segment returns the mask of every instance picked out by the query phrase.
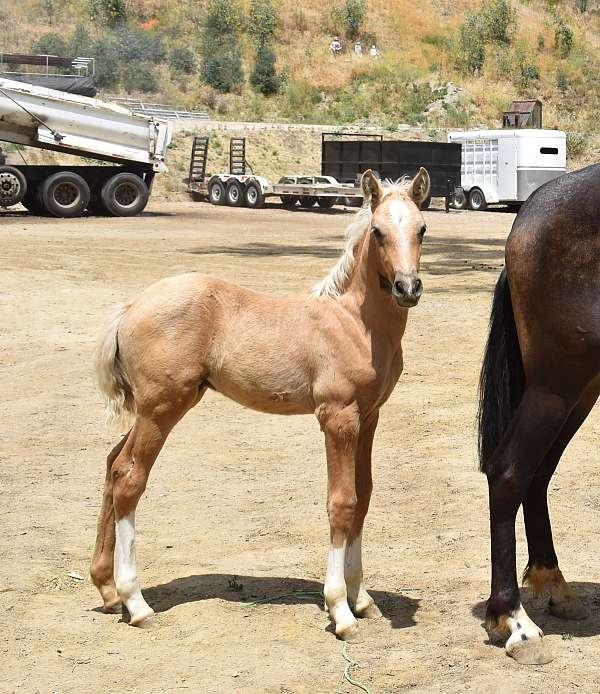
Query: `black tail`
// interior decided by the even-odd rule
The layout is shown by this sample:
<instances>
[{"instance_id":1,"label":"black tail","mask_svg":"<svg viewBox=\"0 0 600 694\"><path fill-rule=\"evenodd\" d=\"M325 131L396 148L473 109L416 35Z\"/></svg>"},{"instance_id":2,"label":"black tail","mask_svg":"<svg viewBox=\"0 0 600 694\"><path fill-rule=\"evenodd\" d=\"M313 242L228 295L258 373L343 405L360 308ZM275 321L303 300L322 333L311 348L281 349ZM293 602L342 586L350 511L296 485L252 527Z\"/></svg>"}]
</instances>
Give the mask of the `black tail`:
<instances>
[{"instance_id":1,"label":"black tail","mask_svg":"<svg viewBox=\"0 0 600 694\"><path fill-rule=\"evenodd\" d=\"M491 312L489 332L479 383L478 440L480 470L488 473L490 460L503 435L508 428L514 412L519 404L524 388L524 373L506 270L503 268L495 288Z\"/></svg>"}]
</instances>

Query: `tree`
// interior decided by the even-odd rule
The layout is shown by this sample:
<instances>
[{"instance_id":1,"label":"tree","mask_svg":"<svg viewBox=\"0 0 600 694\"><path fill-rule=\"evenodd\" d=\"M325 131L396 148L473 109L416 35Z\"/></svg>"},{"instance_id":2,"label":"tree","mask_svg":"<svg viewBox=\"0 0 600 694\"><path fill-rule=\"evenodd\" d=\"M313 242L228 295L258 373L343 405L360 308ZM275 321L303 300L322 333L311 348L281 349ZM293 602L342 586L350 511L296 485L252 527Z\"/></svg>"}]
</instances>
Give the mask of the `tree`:
<instances>
[{"instance_id":1,"label":"tree","mask_svg":"<svg viewBox=\"0 0 600 694\"><path fill-rule=\"evenodd\" d=\"M93 20L103 23L114 28L127 22L127 11L126 0L89 0L90 4L90 13Z\"/></svg>"},{"instance_id":2,"label":"tree","mask_svg":"<svg viewBox=\"0 0 600 694\"><path fill-rule=\"evenodd\" d=\"M48 33L41 36L37 41L33 43L31 49L33 54L40 54L60 56L65 56L67 52L67 49L65 41L60 35L53 33Z\"/></svg>"},{"instance_id":3,"label":"tree","mask_svg":"<svg viewBox=\"0 0 600 694\"><path fill-rule=\"evenodd\" d=\"M258 50L255 64L250 79L252 85L265 96L269 96L274 94L278 91L280 84L280 80L276 73L275 64L275 57L273 52L270 48L263 46Z\"/></svg>"},{"instance_id":4,"label":"tree","mask_svg":"<svg viewBox=\"0 0 600 694\"><path fill-rule=\"evenodd\" d=\"M206 83L223 92L235 91L243 84L244 78L241 60L240 39L240 32L242 24L242 15L239 0L209 0L204 21L204 27L202 47L203 62L202 67L202 78Z\"/></svg>"},{"instance_id":5,"label":"tree","mask_svg":"<svg viewBox=\"0 0 600 694\"><path fill-rule=\"evenodd\" d=\"M279 15L271 0L251 0L248 26L248 32L252 39L258 51L262 46L270 45L274 38L275 33L279 25Z\"/></svg>"}]
</instances>

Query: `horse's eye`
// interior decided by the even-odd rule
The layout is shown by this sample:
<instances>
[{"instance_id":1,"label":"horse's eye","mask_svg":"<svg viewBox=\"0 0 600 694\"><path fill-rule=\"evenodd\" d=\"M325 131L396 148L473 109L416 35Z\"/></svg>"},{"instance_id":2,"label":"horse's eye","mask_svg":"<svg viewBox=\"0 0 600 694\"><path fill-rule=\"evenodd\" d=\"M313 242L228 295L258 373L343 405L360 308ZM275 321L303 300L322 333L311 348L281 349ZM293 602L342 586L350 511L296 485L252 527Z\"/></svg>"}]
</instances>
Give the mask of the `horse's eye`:
<instances>
[{"instance_id":1,"label":"horse's eye","mask_svg":"<svg viewBox=\"0 0 600 694\"><path fill-rule=\"evenodd\" d=\"M422 240L425 234L427 228L425 224L423 224L419 229L417 232L417 237L418 235L419 240Z\"/></svg>"}]
</instances>

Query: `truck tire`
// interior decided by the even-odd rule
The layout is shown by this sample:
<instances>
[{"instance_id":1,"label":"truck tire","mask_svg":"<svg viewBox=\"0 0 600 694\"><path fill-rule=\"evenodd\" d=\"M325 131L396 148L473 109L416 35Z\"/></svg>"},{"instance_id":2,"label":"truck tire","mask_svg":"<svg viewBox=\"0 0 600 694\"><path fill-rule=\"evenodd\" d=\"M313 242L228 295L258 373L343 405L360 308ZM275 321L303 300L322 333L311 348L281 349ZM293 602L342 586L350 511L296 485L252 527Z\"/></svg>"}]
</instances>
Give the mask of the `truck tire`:
<instances>
[{"instance_id":1,"label":"truck tire","mask_svg":"<svg viewBox=\"0 0 600 694\"><path fill-rule=\"evenodd\" d=\"M453 197L453 205L454 209L462 210L466 209L468 205L468 201L467 196L462 188L455 190Z\"/></svg>"},{"instance_id":2,"label":"truck tire","mask_svg":"<svg viewBox=\"0 0 600 694\"><path fill-rule=\"evenodd\" d=\"M487 203L484 195L482 191L478 188L472 188L469 194L469 206L471 210L476 211L485 211L487 207Z\"/></svg>"},{"instance_id":3,"label":"truck tire","mask_svg":"<svg viewBox=\"0 0 600 694\"><path fill-rule=\"evenodd\" d=\"M308 208L314 207L317 203L318 199L316 196L301 196L300 199L300 203L301 207Z\"/></svg>"},{"instance_id":4,"label":"truck tire","mask_svg":"<svg viewBox=\"0 0 600 694\"><path fill-rule=\"evenodd\" d=\"M228 184L226 190L226 201L228 206L237 207L243 206L245 201L245 194L244 187L237 179L232 179Z\"/></svg>"},{"instance_id":5,"label":"truck tire","mask_svg":"<svg viewBox=\"0 0 600 694\"><path fill-rule=\"evenodd\" d=\"M211 204L220 206L225 205L226 201L226 194L225 187L222 182L218 178L209 184L208 191L209 200Z\"/></svg>"},{"instance_id":6,"label":"truck tire","mask_svg":"<svg viewBox=\"0 0 600 694\"><path fill-rule=\"evenodd\" d=\"M149 192L147 185L139 176L129 173L120 173L111 177L102 185L99 198L94 206L96 210L100 207L110 216L135 216L144 210L148 202Z\"/></svg>"},{"instance_id":7,"label":"truck tire","mask_svg":"<svg viewBox=\"0 0 600 694\"><path fill-rule=\"evenodd\" d=\"M39 188L37 197L43 212L58 218L73 218L81 216L89 204L90 196L90 190L86 181L76 173L68 171L60 171L49 176L42 182Z\"/></svg>"},{"instance_id":8,"label":"truck tire","mask_svg":"<svg viewBox=\"0 0 600 694\"><path fill-rule=\"evenodd\" d=\"M253 209L257 209L263 207L265 199L262 189L259 183L255 181L251 181L246 185L245 198L246 206Z\"/></svg>"},{"instance_id":9,"label":"truck tire","mask_svg":"<svg viewBox=\"0 0 600 694\"><path fill-rule=\"evenodd\" d=\"M287 209L293 209L296 205L299 200L298 196L288 195L282 195L280 196L283 206Z\"/></svg>"},{"instance_id":10,"label":"truck tire","mask_svg":"<svg viewBox=\"0 0 600 694\"><path fill-rule=\"evenodd\" d=\"M22 172L14 167L4 165L0 167L0 207L9 207L17 204L23 200L27 192L27 182Z\"/></svg>"},{"instance_id":11,"label":"truck tire","mask_svg":"<svg viewBox=\"0 0 600 694\"><path fill-rule=\"evenodd\" d=\"M334 197L323 196L319 196L317 200L319 207L325 209L329 209L334 206L338 199Z\"/></svg>"}]
</instances>

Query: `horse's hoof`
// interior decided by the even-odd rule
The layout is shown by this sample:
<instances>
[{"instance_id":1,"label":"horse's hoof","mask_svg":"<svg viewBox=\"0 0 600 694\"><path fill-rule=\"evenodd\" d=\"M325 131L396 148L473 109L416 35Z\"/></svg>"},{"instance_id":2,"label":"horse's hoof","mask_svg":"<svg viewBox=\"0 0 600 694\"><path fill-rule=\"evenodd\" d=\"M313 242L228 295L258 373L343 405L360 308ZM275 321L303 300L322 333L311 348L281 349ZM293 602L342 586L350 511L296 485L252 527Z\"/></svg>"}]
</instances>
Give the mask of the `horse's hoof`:
<instances>
[{"instance_id":1,"label":"horse's hoof","mask_svg":"<svg viewBox=\"0 0 600 694\"><path fill-rule=\"evenodd\" d=\"M105 601L103 608L104 612L110 614L118 614L122 612L122 604L121 600L117 597L116 599L109 601Z\"/></svg>"},{"instance_id":2,"label":"horse's hoof","mask_svg":"<svg viewBox=\"0 0 600 694\"><path fill-rule=\"evenodd\" d=\"M575 595L558 603L554 603L551 599L549 602L549 609L550 613L558 618L570 620L583 620L588 618L590 614L589 610L584 605Z\"/></svg>"},{"instance_id":3,"label":"horse's hoof","mask_svg":"<svg viewBox=\"0 0 600 694\"><path fill-rule=\"evenodd\" d=\"M361 609L357 607L355 613L358 617L368 619L372 619L374 620L382 618L382 614L380 610L375 603L372 603Z\"/></svg>"},{"instance_id":4,"label":"horse's hoof","mask_svg":"<svg viewBox=\"0 0 600 694\"><path fill-rule=\"evenodd\" d=\"M354 622L350 624L345 627L341 628L336 627L336 630L335 630L337 637L344 641L349 642L357 642L360 637L360 632L358 622L354 621Z\"/></svg>"},{"instance_id":5,"label":"horse's hoof","mask_svg":"<svg viewBox=\"0 0 600 694\"><path fill-rule=\"evenodd\" d=\"M156 626L157 622L153 608L148 607L147 609L137 613L136 615L131 615L129 624L136 627L145 629L152 628Z\"/></svg>"},{"instance_id":6,"label":"horse's hoof","mask_svg":"<svg viewBox=\"0 0 600 694\"><path fill-rule=\"evenodd\" d=\"M542 637L527 637L523 639L524 634L516 632L508 640L506 646L506 653L521 664L530 665L541 665L546 664L552 661L553 657L550 653L548 648Z\"/></svg>"}]
</instances>

